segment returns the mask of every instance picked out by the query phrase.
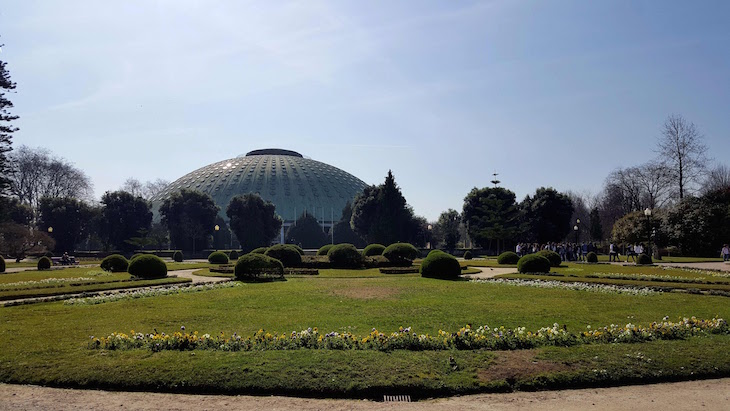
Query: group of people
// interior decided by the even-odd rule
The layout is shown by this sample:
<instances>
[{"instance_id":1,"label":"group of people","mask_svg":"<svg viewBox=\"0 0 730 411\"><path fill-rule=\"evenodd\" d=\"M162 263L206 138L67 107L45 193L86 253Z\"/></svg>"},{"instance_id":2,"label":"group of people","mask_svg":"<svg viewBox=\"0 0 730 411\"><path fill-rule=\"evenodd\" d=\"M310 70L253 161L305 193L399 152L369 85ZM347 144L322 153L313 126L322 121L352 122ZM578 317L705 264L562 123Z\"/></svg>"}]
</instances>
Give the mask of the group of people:
<instances>
[{"instance_id":1,"label":"group of people","mask_svg":"<svg viewBox=\"0 0 730 411\"><path fill-rule=\"evenodd\" d=\"M558 243L552 242L544 244L534 243L518 243L515 248L515 252L521 257L525 255L535 253L541 250L550 250L555 252L560 255L563 261L585 261L586 257L589 252L596 252L598 249L596 245L590 242L574 243Z\"/></svg>"}]
</instances>

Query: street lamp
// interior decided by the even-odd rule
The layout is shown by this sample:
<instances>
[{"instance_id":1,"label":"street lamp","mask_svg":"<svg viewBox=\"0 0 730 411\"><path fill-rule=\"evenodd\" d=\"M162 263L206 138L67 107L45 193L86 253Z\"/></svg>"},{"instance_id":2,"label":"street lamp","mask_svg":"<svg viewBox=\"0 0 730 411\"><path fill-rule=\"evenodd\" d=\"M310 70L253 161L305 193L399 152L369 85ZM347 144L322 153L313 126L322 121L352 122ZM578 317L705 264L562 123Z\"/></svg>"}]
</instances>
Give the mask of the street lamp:
<instances>
[{"instance_id":1,"label":"street lamp","mask_svg":"<svg viewBox=\"0 0 730 411\"><path fill-rule=\"evenodd\" d=\"M650 219L651 217L652 211L649 207L644 210L644 214L647 218L647 228L648 244L647 255L651 256L652 255L651 248L652 248L651 243L651 223Z\"/></svg>"},{"instance_id":2,"label":"street lamp","mask_svg":"<svg viewBox=\"0 0 730 411\"><path fill-rule=\"evenodd\" d=\"M217 234L220 229L220 226L216 224L214 227L216 234L214 238L214 240L216 251L218 251L217 248Z\"/></svg>"},{"instance_id":3,"label":"street lamp","mask_svg":"<svg viewBox=\"0 0 730 411\"><path fill-rule=\"evenodd\" d=\"M47 230L50 235L53 231L53 227L49 226Z\"/></svg>"},{"instance_id":4,"label":"street lamp","mask_svg":"<svg viewBox=\"0 0 730 411\"><path fill-rule=\"evenodd\" d=\"M434 227L430 224L427 225L428 235L428 240L429 240L427 245L428 245L427 249L431 249L431 232L433 228Z\"/></svg>"}]
</instances>

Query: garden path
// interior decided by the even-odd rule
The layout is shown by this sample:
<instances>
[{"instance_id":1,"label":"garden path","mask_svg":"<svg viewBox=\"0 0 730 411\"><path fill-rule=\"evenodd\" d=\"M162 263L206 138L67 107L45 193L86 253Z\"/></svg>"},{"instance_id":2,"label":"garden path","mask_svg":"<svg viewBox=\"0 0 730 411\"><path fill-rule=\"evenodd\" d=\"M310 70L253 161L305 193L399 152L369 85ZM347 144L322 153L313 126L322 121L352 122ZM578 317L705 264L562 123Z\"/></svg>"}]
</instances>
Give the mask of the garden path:
<instances>
[{"instance_id":1,"label":"garden path","mask_svg":"<svg viewBox=\"0 0 730 411\"><path fill-rule=\"evenodd\" d=\"M468 274L461 276L469 279L486 279L495 277L495 276L503 274L516 273L517 269L513 267L512 268L492 267L472 267L480 270L482 272L475 274Z\"/></svg>"},{"instance_id":2,"label":"garden path","mask_svg":"<svg viewBox=\"0 0 730 411\"><path fill-rule=\"evenodd\" d=\"M481 394L429 400L411 403L383 403L366 400L316 399L269 396L264 397L213 395L200 395L65 389L23 385L0 384L0 396L3 400L0 408L6 409L34 411L39 410L117 410L124 409L147 410L186 410L190 409L209 410L219 409L234 410L331 410L416 410L510 410L514 409L548 411L558 410L573 411L590 409L611 410L693 410L702 409L715 410L730 409L730 378L719 379L617 387L534 392L522 392L498 394Z\"/></svg>"},{"instance_id":3,"label":"garden path","mask_svg":"<svg viewBox=\"0 0 730 411\"><path fill-rule=\"evenodd\" d=\"M654 261L659 265L685 268L705 270L713 270L730 271L730 264L723 262L712 262L690 263L662 263L659 261Z\"/></svg>"}]
</instances>

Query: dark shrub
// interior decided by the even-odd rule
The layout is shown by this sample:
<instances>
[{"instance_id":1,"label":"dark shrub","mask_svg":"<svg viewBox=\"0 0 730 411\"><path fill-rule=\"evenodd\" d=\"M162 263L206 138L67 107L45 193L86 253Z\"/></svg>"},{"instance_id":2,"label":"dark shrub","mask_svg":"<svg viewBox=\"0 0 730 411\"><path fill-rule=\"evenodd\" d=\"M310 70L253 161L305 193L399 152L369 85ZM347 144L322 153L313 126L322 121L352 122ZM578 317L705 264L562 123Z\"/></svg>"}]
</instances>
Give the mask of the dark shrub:
<instances>
[{"instance_id":1,"label":"dark shrub","mask_svg":"<svg viewBox=\"0 0 730 411\"><path fill-rule=\"evenodd\" d=\"M441 253L445 252L439 249L434 249L430 251L427 256L429 256L433 254L440 253Z\"/></svg>"},{"instance_id":2,"label":"dark shrub","mask_svg":"<svg viewBox=\"0 0 730 411\"><path fill-rule=\"evenodd\" d=\"M537 253L538 254L543 256L547 258L550 262L551 267L558 267L561 265L562 261L560 255L555 252L551 250L542 250Z\"/></svg>"},{"instance_id":3,"label":"dark shrub","mask_svg":"<svg viewBox=\"0 0 730 411\"><path fill-rule=\"evenodd\" d=\"M230 261L228 257L224 252L220 251L215 251L208 255L208 262L212 264L226 264Z\"/></svg>"},{"instance_id":4,"label":"dark shrub","mask_svg":"<svg viewBox=\"0 0 730 411\"><path fill-rule=\"evenodd\" d=\"M267 252L268 247L259 247L251 251L251 253L258 254L265 254L266 250Z\"/></svg>"},{"instance_id":5,"label":"dark shrub","mask_svg":"<svg viewBox=\"0 0 730 411\"><path fill-rule=\"evenodd\" d=\"M637 264L642 265L648 265L653 263L651 256L643 253L639 255L637 259Z\"/></svg>"},{"instance_id":6,"label":"dark shrub","mask_svg":"<svg viewBox=\"0 0 730 411\"><path fill-rule=\"evenodd\" d=\"M320 256L327 255L329 251L334 245L332 244L327 244L318 249L318 253L316 254Z\"/></svg>"},{"instance_id":7,"label":"dark shrub","mask_svg":"<svg viewBox=\"0 0 730 411\"><path fill-rule=\"evenodd\" d=\"M461 272L461 267L456 258L442 251L436 250L438 252L430 252L428 256L421 262L420 272L423 277L447 279L457 279Z\"/></svg>"},{"instance_id":8,"label":"dark shrub","mask_svg":"<svg viewBox=\"0 0 730 411\"><path fill-rule=\"evenodd\" d=\"M0 273L1 273L5 272L6 268L6 264L4 259L0 254Z\"/></svg>"},{"instance_id":9,"label":"dark shrub","mask_svg":"<svg viewBox=\"0 0 730 411\"><path fill-rule=\"evenodd\" d=\"M129 264L128 269L128 273L137 278L150 279L163 278L167 276L167 267L164 261L156 255L150 254L142 255L132 260Z\"/></svg>"},{"instance_id":10,"label":"dark shrub","mask_svg":"<svg viewBox=\"0 0 730 411\"><path fill-rule=\"evenodd\" d=\"M274 275L279 277L283 276L284 270L283 264L278 260L262 254L252 252L248 254L241 256L236 263L234 273L235 278L238 280L249 280L256 279L263 275Z\"/></svg>"},{"instance_id":11,"label":"dark shrub","mask_svg":"<svg viewBox=\"0 0 730 411\"><path fill-rule=\"evenodd\" d=\"M123 256L118 254L113 254L108 256L103 259L100 265L101 269L105 271L116 272L123 272L127 271L129 263L127 259Z\"/></svg>"},{"instance_id":12,"label":"dark shrub","mask_svg":"<svg viewBox=\"0 0 730 411\"><path fill-rule=\"evenodd\" d=\"M279 244L270 247L265 253L266 256L279 260L285 267L296 267L302 265L302 256L297 249L297 246L285 244Z\"/></svg>"},{"instance_id":13,"label":"dark shrub","mask_svg":"<svg viewBox=\"0 0 730 411\"><path fill-rule=\"evenodd\" d=\"M468 250L464 252L463 258L466 260L470 260L472 259L472 255L471 251Z\"/></svg>"},{"instance_id":14,"label":"dark shrub","mask_svg":"<svg viewBox=\"0 0 730 411\"><path fill-rule=\"evenodd\" d=\"M358 268L362 266L363 262L363 258L360 252L359 253L353 244L346 243L336 245L329 250L328 257L333 268Z\"/></svg>"},{"instance_id":15,"label":"dark shrub","mask_svg":"<svg viewBox=\"0 0 730 411\"><path fill-rule=\"evenodd\" d=\"M598 258L596 253L594 252L589 252L586 256L586 261L590 263L596 263L598 262Z\"/></svg>"},{"instance_id":16,"label":"dark shrub","mask_svg":"<svg viewBox=\"0 0 730 411\"><path fill-rule=\"evenodd\" d=\"M388 259L381 255L375 255L377 256L363 257L363 262L366 268L393 267L393 263L391 263Z\"/></svg>"},{"instance_id":17,"label":"dark shrub","mask_svg":"<svg viewBox=\"0 0 730 411\"><path fill-rule=\"evenodd\" d=\"M545 257L541 255L537 254L529 254L520 258L517 263L517 268L520 273L549 273L551 266L550 261Z\"/></svg>"},{"instance_id":18,"label":"dark shrub","mask_svg":"<svg viewBox=\"0 0 730 411\"><path fill-rule=\"evenodd\" d=\"M45 253L44 252L44 256L49 258L49 259L53 257L54 257L54 253L50 251L49 251Z\"/></svg>"},{"instance_id":19,"label":"dark shrub","mask_svg":"<svg viewBox=\"0 0 730 411\"><path fill-rule=\"evenodd\" d=\"M37 269L40 270L45 270L50 269L50 268L52 264L52 260L48 257L44 256L39 259L39 260L37 264Z\"/></svg>"},{"instance_id":20,"label":"dark shrub","mask_svg":"<svg viewBox=\"0 0 730 411\"><path fill-rule=\"evenodd\" d=\"M173 261L178 262L182 262L183 260L183 254L180 250L174 252L172 257Z\"/></svg>"},{"instance_id":21,"label":"dark shrub","mask_svg":"<svg viewBox=\"0 0 730 411\"><path fill-rule=\"evenodd\" d=\"M397 264L410 265L414 259L419 258L420 252L414 246L408 243L394 243L385 248L382 255L392 262Z\"/></svg>"},{"instance_id":22,"label":"dark shrub","mask_svg":"<svg viewBox=\"0 0 730 411\"><path fill-rule=\"evenodd\" d=\"M299 246L294 244L290 244L288 245L292 247L301 255L299 256L303 256L304 254L304 250Z\"/></svg>"},{"instance_id":23,"label":"dark shrub","mask_svg":"<svg viewBox=\"0 0 730 411\"><path fill-rule=\"evenodd\" d=\"M370 244L364 248L362 254L366 257L380 255L382 255L386 247L384 245L380 244Z\"/></svg>"},{"instance_id":24,"label":"dark shrub","mask_svg":"<svg viewBox=\"0 0 730 411\"><path fill-rule=\"evenodd\" d=\"M239 257L239 255L237 251L235 250L231 250L229 254L229 260L234 261L238 259Z\"/></svg>"},{"instance_id":25,"label":"dark shrub","mask_svg":"<svg viewBox=\"0 0 730 411\"><path fill-rule=\"evenodd\" d=\"M517 264L520 258L515 252L509 251L507 251L500 254L497 259L498 264L502 265L509 264Z\"/></svg>"}]
</instances>

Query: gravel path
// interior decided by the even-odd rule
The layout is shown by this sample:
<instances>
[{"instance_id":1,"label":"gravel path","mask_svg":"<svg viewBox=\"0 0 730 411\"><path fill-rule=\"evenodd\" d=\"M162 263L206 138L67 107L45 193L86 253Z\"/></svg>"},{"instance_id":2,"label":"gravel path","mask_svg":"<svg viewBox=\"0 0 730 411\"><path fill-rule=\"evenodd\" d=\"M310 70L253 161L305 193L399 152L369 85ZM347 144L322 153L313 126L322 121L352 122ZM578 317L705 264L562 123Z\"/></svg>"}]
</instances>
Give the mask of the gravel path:
<instances>
[{"instance_id":1,"label":"gravel path","mask_svg":"<svg viewBox=\"0 0 730 411\"><path fill-rule=\"evenodd\" d=\"M482 272L475 274L468 274L462 275L462 277L472 279L486 279L494 277L498 275L505 274L514 273L518 272L516 268L489 267L470 267L479 269Z\"/></svg>"}]
</instances>

